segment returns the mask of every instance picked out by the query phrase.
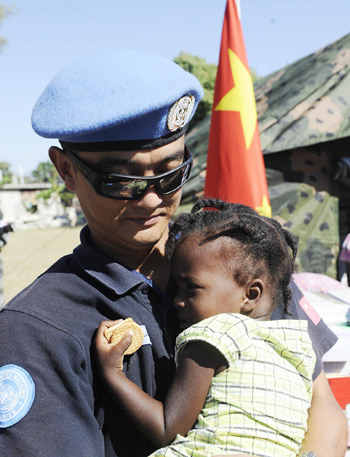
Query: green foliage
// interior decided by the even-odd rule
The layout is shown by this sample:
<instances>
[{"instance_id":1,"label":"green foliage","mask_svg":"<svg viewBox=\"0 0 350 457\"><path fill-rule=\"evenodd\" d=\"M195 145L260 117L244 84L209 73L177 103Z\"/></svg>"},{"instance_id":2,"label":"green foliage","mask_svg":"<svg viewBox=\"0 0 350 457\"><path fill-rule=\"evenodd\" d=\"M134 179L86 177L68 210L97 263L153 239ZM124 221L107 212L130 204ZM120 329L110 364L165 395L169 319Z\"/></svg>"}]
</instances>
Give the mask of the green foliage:
<instances>
[{"instance_id":1,"label":"green foliage","mask_svg":"<svg viewBox=\"0 0 350 457\"><path fill-rule=\"evenodd\" d=\"M181 66L185 70L197 77L204 90L204 96L198 106L196 113L191 122L191 129L199 122L212 112L211 111L213 100L216 75L217 71L217 66L214 64L208 64L205 59L183 52L181 52L174 60L174 62Z\"/></svg>"},{"instance_id":2,"label":"green foliage","mask_svg":"<svg viewBox=\"0 0 350 457\"><path fill-rule=\"evenodd\" d=\"M185 52L181 52L173 61L190 73L197 77L204 90L204 96L198 106L196 113L191 121L190 128L192 128L198 123L211 113L213 101L217 68L216 64L208 64L204 58L197 57ZM250 69L251 76L254 83L259 78L253 69Z\"/></svg>"},{"instance_id":3,"label":"green foliage","mask_svg":"<svg viewBox=\"0 0 350 457\"><path fill-rule=\"evenodd\" d=\"M12 171L10 170L11 166L11 164L7 162L0 162L0 185L8 184L12 182Z\"/></svg>"},{"instance_id":4,"label":"green foliage","mask_svg":"<svg viewBox=\"0 0 350 457\"><path fill-rule=\"evenodd\" d=\"M45 203L46 202L53 196L56 194L60 199L62 203L65 207L71 206L74 195L73 193L67 190L64 183L61 183L48 189L45 189L39 192L36 196L36 200L43 199Z\"/></svg>"},{"instance_id":5,"label":"green foliage","mask_svg":"<svg viewBox=\"0 0 350 457\"><path fill-rule=\"evenodd\" d=\"M254 69L250 68L250 72L253 83L259 79L259 77Z\"/></svg>"},{"instance_id":6,"label":"green foliage","mask_svg":"<svg viewBox=\"0 0 350 457\"><path fill-rule=\"evenodd\" d=\"M47 162L40 162L37 167L32 173L33 180L34 182L47 183L58 182L60 178L57 171L54 166L50 161L45 161Z\"/></svg>"},{"instance_id":7,"label":"green foliage","mask_svg":"<svg viewBox=\"0 0 350 457\"><path fill-rule=\"evenodd\" d=\"M32 176L35 182L47 183L51 184L51 188L43 190L37 194L36 199L42 198L46 203L52 196L57 195L60 199L64 206L70 206L74 195L75 194L66 189L65 185L62 181L55 167L50 161L49 161L39 163L38 167L32 172Z\"/></svg>"},{"instance_id":8,"label":"green foliage","mask_svg":"<svg viewBox=\"0 0 350 457\"><path fill-rule=\"evenodd\" d=\"M8 6L0 5L0 25L3 20L3 19L9 15L14 13L15 11L15 7L14 5ZM3 37L0 36L0 53L1 51L3 46L5 45L6 41Z\"/></svg>"}]
</instances>

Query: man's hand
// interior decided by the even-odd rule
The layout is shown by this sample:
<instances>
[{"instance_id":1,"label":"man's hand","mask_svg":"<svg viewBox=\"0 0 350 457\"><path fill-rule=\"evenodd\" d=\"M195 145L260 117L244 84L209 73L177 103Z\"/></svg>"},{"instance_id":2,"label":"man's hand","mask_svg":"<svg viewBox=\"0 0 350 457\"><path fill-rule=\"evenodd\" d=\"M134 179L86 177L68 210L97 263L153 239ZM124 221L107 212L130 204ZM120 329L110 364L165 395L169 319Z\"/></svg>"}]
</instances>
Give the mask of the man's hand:
<instances>
[{"instance_id":1,"label":"man's hand","mask_svg":"<svg viewBox=\"0 0 350 457\"><path fill-rule=\"evenodd\" d=\"M313 383L313 392L311 406L308 412L308 425L307 432L302 443L299 453L302 454L303 452L312 451L319 457L345 457L347 442L347 424L345 414L338 404L331 390L327 379L323 370Z\"/></svg>"}]
</instances>

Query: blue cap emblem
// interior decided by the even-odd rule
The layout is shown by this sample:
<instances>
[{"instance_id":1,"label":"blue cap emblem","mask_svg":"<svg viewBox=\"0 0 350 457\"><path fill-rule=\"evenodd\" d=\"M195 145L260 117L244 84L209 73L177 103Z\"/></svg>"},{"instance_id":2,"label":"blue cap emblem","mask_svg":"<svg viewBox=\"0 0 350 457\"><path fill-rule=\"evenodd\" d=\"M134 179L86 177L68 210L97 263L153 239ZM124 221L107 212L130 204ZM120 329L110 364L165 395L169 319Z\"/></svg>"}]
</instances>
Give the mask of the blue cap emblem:
<instances>
[{"instance_id":1,"label":"blue cap emblem","mask_svg":"<svg viewBox=\"0 0 350 457\"><path fill-rule=\"evenodd\" d=\"M185 96L180 99L173 105L169 111L167 119L167 124L169 131L173 132L185 126L189 120L192 114L193 109L195 105L195 96Z\"/></svg>"},{"instance_id":2,"label":"blue cap emblem","mask_svg":"<svg viewBox=\"0 0 350 457\"><path fill-rule=\"evenodd\" d=\"M35 395L35 386L31 377L27 371L20 367L15 365L6 365L0 368L0 428L5 428L13 425L21 420L29 411L33 402Z\"/></svg>"}]
</instances>

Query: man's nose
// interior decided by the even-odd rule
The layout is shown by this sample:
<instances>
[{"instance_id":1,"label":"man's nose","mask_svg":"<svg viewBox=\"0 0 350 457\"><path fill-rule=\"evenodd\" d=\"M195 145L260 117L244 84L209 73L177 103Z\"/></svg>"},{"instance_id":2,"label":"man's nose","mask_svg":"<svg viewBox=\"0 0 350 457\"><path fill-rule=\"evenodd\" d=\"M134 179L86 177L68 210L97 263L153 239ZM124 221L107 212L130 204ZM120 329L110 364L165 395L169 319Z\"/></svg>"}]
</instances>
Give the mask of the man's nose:
<instances>
[{"instance_id":1,"label":"man's nose","mask_svg":"<svg viewBox=\"0 0 350 457\"><path fill-rule=\"evenodd\" d=\"M150 207L155 207L159 205L163 200L162 195L158 193L156 187L153 185L148 188L139 201L142 202L142 205Z\"/></svg>"}]
</instances>

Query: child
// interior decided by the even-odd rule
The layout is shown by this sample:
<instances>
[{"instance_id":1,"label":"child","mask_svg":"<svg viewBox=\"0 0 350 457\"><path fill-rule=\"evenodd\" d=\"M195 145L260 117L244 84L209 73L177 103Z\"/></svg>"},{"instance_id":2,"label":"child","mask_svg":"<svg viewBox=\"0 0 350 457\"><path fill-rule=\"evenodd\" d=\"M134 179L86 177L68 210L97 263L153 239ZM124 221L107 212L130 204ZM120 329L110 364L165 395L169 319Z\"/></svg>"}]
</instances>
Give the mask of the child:
<instances>
[{"instance_id":1,"label":"child","mask_svg":"<svg viewBox=\"0 0 350 457\"><path fill-rule=\"evenodd\" d=\"M136 426L159 446L166 446L155 452L153 456L206 456L222 454L249 454L270 457L296 456L306 431L307 413L311 401L312 379L315 357L308 334L306 321L288 320L268 321L275 306L283 300L287 308L291 298L289 286L297 250L295 238L275 220L260 216L253 210L245 206L225 203L218 200L204 200L197 203L190 214L181 214L171 228L166 248L167 255L171 257L172 275L177 287L177 292L174 302L182 332L177 338L176 355L177 371L164 403L150 397L123 375L123 353L131 343L132 335L128 335L117 345L109 345L102 332L115 322L104 322L99 327L96 342L98 360L105 383L117 402L134 422ZM210 206L220 211L197 211Z\"/></svg>"}]
</instances>

